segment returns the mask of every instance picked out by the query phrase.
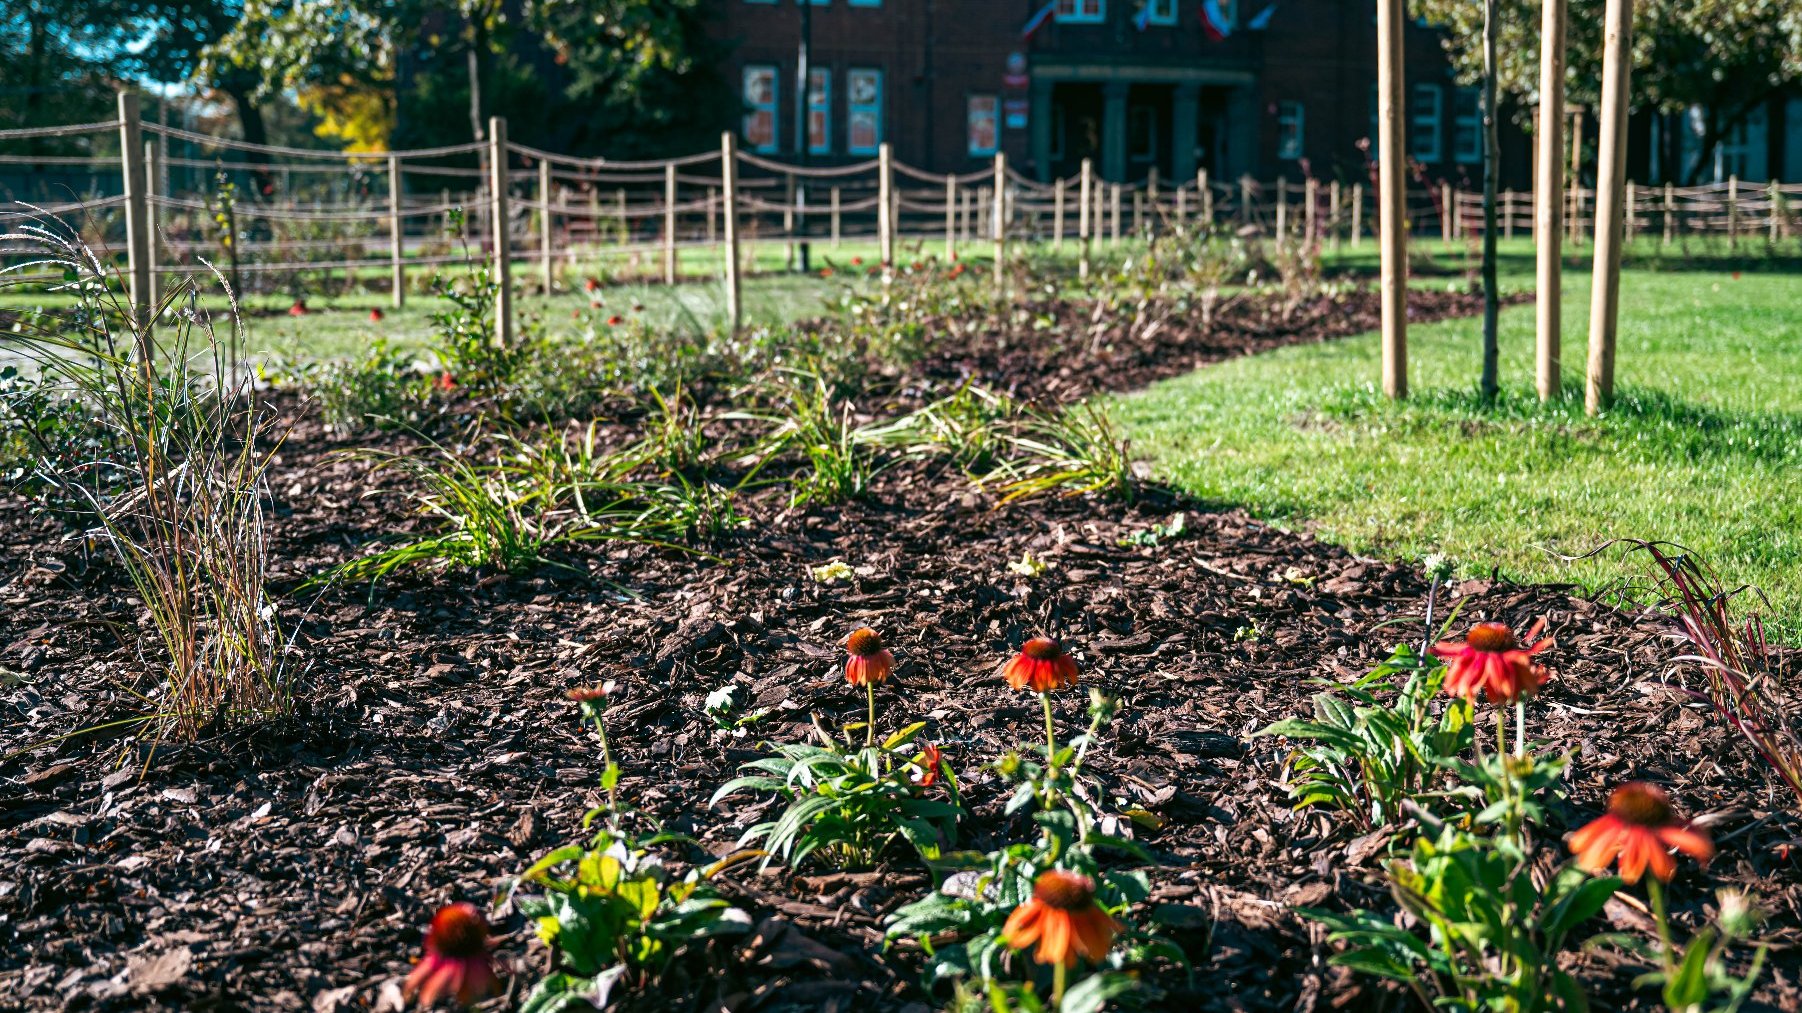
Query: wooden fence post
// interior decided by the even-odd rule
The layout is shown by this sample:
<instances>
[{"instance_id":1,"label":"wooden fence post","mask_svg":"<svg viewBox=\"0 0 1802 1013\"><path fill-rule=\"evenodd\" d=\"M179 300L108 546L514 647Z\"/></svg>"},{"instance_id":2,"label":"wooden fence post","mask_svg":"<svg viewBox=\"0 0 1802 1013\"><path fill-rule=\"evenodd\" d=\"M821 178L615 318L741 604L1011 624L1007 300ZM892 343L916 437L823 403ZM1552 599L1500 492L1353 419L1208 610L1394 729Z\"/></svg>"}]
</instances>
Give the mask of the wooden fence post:
<instances>
[{"instance_id":1,"label":"wooden fence post","mask_svg":"<svg viewBox=\"0 0 1802 1013\"><path fill-rule=\"evenodd\" d=\"M1110 211L1110 243L1117 246L1121 239L1122 185L1114 182L1111 186Z\"/></svg>"},{"instance_id":2,"label":"wooden fence post","mask_svg":"<svg viewBox=\"0 0 1802 1013\"><path fill-rule=\"evenodd\" d=\"M835 249L841 245L842 227L841 196L841 188L835 185L831 187L829 193L830 215L830 245Z\"/></svg>"},{"instance_id":3,"label":"wooden fence post","mask_svg":"<svg viewBox=\"0 0 1802 1013\"><path fill-rule=\"evenodd\" d=\"M1674 183L1668 180L1664 186L1663 235L1663 245L1669 246L1674 242L1675 234L1675 200Z\"/></svg>"},{"instance_id":4,"label":"wooden fence post","mask_svg":"<svg viewBox=\"0 0 1802 1013\"><path fill-rule=\"evenodd\" d=\"M1252 203L1254 182L1249 174L1240 176L1240 196L1239 219L1241 224L1249 224L1252 220Z\"/></svg>"},{"instance_id":5,"label":"wooden fence post","mask_svg":"<svg viewBox=\"0 0 1802 1013\"><path fill-rule=\"evenodd\" d=\"M618 228L617 233L618 241L621 246L629 245L631 238L631 229L627 215L627 195L624 187L618 187L615 194L615 214Z\"/></svg>"},{"instance_id":6,"label":"wooden fence post","mask_svg":"<svg viewBox=\"0 0 1802 1013\"><path fill-rule=\"evenodd\" d=\"M1312 244L1317 241L1318 218L1318 181L1310 175L1304 182L1304 234L1306 243Z\"/></svg>"},{"instance_id":7,"label":"wooden fence post","mask_svg":"<svg viewBox=\"0 0 1802 1013\"><path fill-rule=\"evenodd\" d=\"M1327 225L1327 230L1331 237L1333 251L1337 253L1342 249L1343 231L1341 221L1344 207L1342 183L1336 179L1329 183L1329 203Z\"/></svg>"},{"instance_id":8,"label":"wooden fence post","mask_svg":"<svg viewBox=\"0 0 1802 1013\"><path fill-rule=\"evenodd\" d=\"M797 223L796 210L796 181L793 173L786 176L782 222L785 241L785 266L787 270L793 270L796 264L796 252L795 235Z\"/></svg>"},{"instance_id":9,"label":"wooden fence post","mask_svg":"<svg viewBox=\"0 0 1802 1013\"><path fill-rule=\"evenodd\" d=\"M1174 192L1174 221L1176 226L1180 227L1186 224L1187 214L1187 191L1186 184L1177 186Z\"/></svg>"},{"instance_id":10,"label":"wooden fence post","mask_svg":"<svg viewBox=\"0 0 1802 1013\"><path fill-rule=\"evenodd\" d=\"M994 170L996 183L993 225L994 253L994 283L997 296L1005 298L1007 293L1006 244L1008 223L1007 210L1007 173L1005 152L998 150L994 156Z\"/></svg>"},{"instance_id":11,"label":"wooden fence post","mask_svg":"<svg viewBox=\"0 0 1802 1013\"><path fill-rule=\"evenodd\" d=\"M158 216L154 202L158 187L160 158L156 141L146 140L144 144L145 218L147 271L150 303L154 305L160 301L162 288L158 274L157 224Z\"/></svg>"},{"instance_id":12,"label":"wooden fence post","mask_svg":"<svg viewBox=\"0 0 1802 1013\"><path fill-rule=\"evenodd\" d=\"M1278 176L1275 185L1275 229L1277 241L1281 244L1286 241L1288 230L1288 186L1286 177Z\"/></svg>"},{"instance_id":13,"label":"wooden fence post","mask_svg":"<svg viewBox=\"0 0 1802 1013\"><path fill-rule=\"evenodd\" d=\"M947 172L945 187L944 237L945 243L945 253L947 260L955 260L957 256L957 221L958 191L956 174Z\"/></svg>"},{"instance_id":14,"label":"wooden fence post","mask_svg":"<svg viewBox=\"0 0 1802 1013\"><path fill-rule=\"evenodd\" d=\"M1089 275L1092 229L1093 193L1093 160L1085 157L1081 162L1079 178L1079 260L1078 269L1079 277L1085 278Z\"/></svg>"},{"instance_id":15,"label":"wooden fence post","mask_svg":"<svg viewBox=\"0 0 1802 1013\"><path fill-rule=\"evenodd\" d=\"M1514 192L1511 188L1505 190L1502 197L1503 229L1504 238L1512 240L1515 234L1515 205Z\"/></svg>"},{"instance_id":16,"label":"wooden fence post","mask_svg":"<svg viewBox=\"0 0 1802 1013\"><path fill-rule=\"evenodd\" d=\"M1406 328L1407 307L1406 158L1403 123L1405 91L1403 31L1406 21L1402 0L1378 0L1378 30L1379 236L1381 249L1382 355L1382 378L1384 393L1391 398L1405 398L1408 391Z\"/></svg>"},{"instance_id":17,"label":"wooden fence post","mask_svg":"<svg viewBox=\"0 0 1802 1013\"><path fill-rule=\"evenodd\" d=\"M1053 194L1053 250L1061 252L1063 246L1065 211L1065 180L1060 177L1054 181Z\"/></svg>"},{"instance_id":18,"label":"wooden fence post","mask_svg":"<svg viewBox=\"0 0 1802 1013\"><path fill-rule=\"evenodd\" d=\"M538 166L537 193L541 206L538 213L540 248L540 261L543 290L546 298L554 293L553 241L554 223L551 207L552 201L552 179L551 164L548 159L540 158Z\"/></svg>"},{"instance_id":19,"label":"wooden fence post","mask_svg":"<svg viewBox=\"0 0 1802 1013\"><path fill-rule=\"evenodd\" d=\"M391 304L397 310L404 308L405 292L404 242L403 221L401 214L403 188L401 163L398 157L390 155L387 159L389 200L388 213L391 271Z\"/></svg>"},{"instance_id":20,"label":"wooden fence post","mask_svg":"<svg viewBox=\"0 0 1802 1013\"><path fill-rule=\"evenodd\" d=\"M507 122L504 117L491 116L489 122L490 209L493 237L493 259L492 280L496 287L494 308L495 318L495 340L503 347L510 347L514 336L511 267L509 192L507 148Z\"/></svg>"},{"instance_id":21,"label":"wooden fence post","mask_svg":"<svg viewBox=\"0 0 1802 1013\"><path fill-rule=\"evenodd\" d=\"M123 90L118 93L118 109L120 134L130 299L142 374L147 380L154 372L154 350L150 339L152 299L152 284L150 276L150 230L148 213L147 180L142 133L139 95L135 91Z\"/></svg>"},{"instance_id":22,"label":"wooden fence post","mask_svg":"<svg viewBox=\"0 0 1802 1013\"><path fill-rule=\"evenodd\" d=\"M1576 106L1572 115L1568 176L1569 206L1567 221L1570 241L1573 245L1580 244L1583 237L1582 221L1583 203L1583 191L1581 177L1581 162L1585 115L1583 106Z\"/></svg>"},{"instance_id":23,"label":"wooden fence post","mask_svg":"<svg viewBox=\"0 0 1802 1013\"><path fill-rule=\"evenodd\" d=\"M719 193L717 188L709 187L707 193L707 219L706 238L709 245L718 241L718 217L717 212L720 207Z\"/></svg>"},{"instance_id":24,"label":"wooden fence post","mask_svg":"<svg viewBox=\"0 0 1802 1013\"><path fill-rule=\"evenodd\" d=\"M1200 212L1204 231L1211 231L1214 223L1214 206L1208 169L1199 169L1197 176L1198 195L1200 200Z\"/></svg>"},{"instance_id":25,"label":"wooden fence post","mask_svg":"<svg viewBox=\"0 0 1802 1013\"><path fill-rule=\"evenodd\" d=\"M1450 183L1446 181L1441 181L1440 188L1440 236L1442 243L1450 244L1455 238L1455 211L1454 207L1455 193Z\"/></svg>"},{"instance_id":26,"label":"wooden fence post","mask_svg":"<svg viewBox=\"0 0 1802 1013\"><path fill-rule=\"evenodd\" d=\"M878 161L878 225L879 255L885 276L892 266L894 230L893 211L892 150L888 141L879 144Z\"/></svg>"},{"instance_id":27,"label":"wooden fence post","mask_svg":"<svg viewBox=\"0 0 1802 1013\"><path fill-rule=\"evenodd\" d=\"M1354 183L1352 187L1350 220L1350 245L1354 248L1361 246L1363 234L1363 217L1364 195L1362 183Z\"/></svg>"},{"instance_id":28,"label":"wooden fence post","mask_svg":"<svg viewBox=\"0 0 1802 1013\"><path fill-rule=\"evenodd\" d=\"M1637 232L1638 224L1637 206L1638 194L1636 184L1630 180L1625 183L1624 219L1624 232L1627 242L1631 242Z\"/></svg>"},{"instance_id":29,"label":"wooden fence post","mask_svg":"<svg viewBox=\"0 0 1802 1013\"><path fill-rule=\"evenodd\" d=\"M1767 189L1767 195L1769 204L1768 219L1768 242L1774 246L1780 239L1781 203L1781 196L1778 182L1773 179L1768 182Z\"/></svg>"},{"instance_id":30,"label":"wooden fence post","mask_svg":"<svg viewBox=\"0 0 1802 1013\"><path fill-rule=\"evenodd\" d=\"M675 285L678 275L677 250L677 211L678 183L676 166L672 163L665 165L664 188L663 269L665 285Z\"/></svg>"},{"instance_id":31,"label":"wooden fence post","mask_svg":"<svg viewBox=\"0 0 1802 1013\"><path fill-rule=\"evenodd\" d=\"M723 213L725 253L725 294L729 333L735 334L739 331L742 321L740 278L739 224L737 214L737 148L736 135L729 130L721 134L721 183L723 191Z\"/></svg>"},{"instance_id":32,"label":"wooden fence post","mask_svg":"<svg viewBox=\"0 0 1802 1013\"><path fill-rule=\"evenodd\" d=\"M1588 415L1597 415L1612 405L1619 300L1628 107L1631 65L1630 44L1633 0L1607 0L1604 21L1604 55L1598 150L1594 263L1591 293L1585 408Z\"/></svg>"},{"instance_id":33,"label":"wooden fence post","mask_svg":"<svg viewBox=\"0 0 1802 1013\"><path fill-rule=\"evenodd\" d=\"M1145 231L1145 205L1144 194L1139 191L1132 192L1131 210L1132 234L1136 237L1143 238Z\"/></svg>"},{"instance_id":34,"label":"wooden fence post","mask_svg":"<svg viewBox=\"0 0 1802 1013\"><path fill-rule=\"evenodd\" d=\"M1738 246L1740 217L1739 196L1739 181L1736 174L1729 176L1727 194L1728 228L1730 249L1737 250Z\"/></svg>"},{"instance_id":35,"label":"wooden fence post","mask_svg":"<svg viewBox=\"0 0 1802 1013\"><path fill-rule=\"evenodd\" d=\"M1536 388L1541 401L1561 397L1561 306L1563 213L1565 192L1562 176L1567 14L1566 0L1544 0L1541 36L1542 43L1539 117L1540 138L1538 142L1534 226L1537 250L1536 279Z\"/></svg>"}]
</instances>

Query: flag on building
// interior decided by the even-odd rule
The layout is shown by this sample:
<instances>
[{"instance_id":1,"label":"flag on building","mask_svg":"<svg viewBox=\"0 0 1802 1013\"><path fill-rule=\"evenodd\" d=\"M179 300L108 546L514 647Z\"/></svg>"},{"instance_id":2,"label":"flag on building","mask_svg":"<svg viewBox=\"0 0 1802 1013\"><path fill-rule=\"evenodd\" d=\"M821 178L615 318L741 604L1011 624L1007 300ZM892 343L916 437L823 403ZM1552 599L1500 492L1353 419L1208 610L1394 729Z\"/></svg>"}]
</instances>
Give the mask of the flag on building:
<instances>
[{"instance_id":1,"label":"flag on building","mask_svg":"<svg viewBox=\"0 0 1802 1013\"><path fill-rule=\"evenodd\" d=\"M1049 20L1056 7L1056 0L1046 4L1032 16L1022 29L1021 34L1023 38L1028 38L1032 35Z\"/></svg>"},{"instance_id":2,"label":"flag on building","mask_svg":"<svg viewBox=\"0 0 1802 1013\"><path fill-rule=\"evenodd\" d=\"M1253 31L1263 31L1268 28L1271 20L1277 9L1277 4L1272 3L1248 22L1246 27Z\"/></svg>"},{"instance_id":3,"label":"flag on building","mask_svg":"<svg viewBox=\"0 0 1802 1013\"><path fill-rule=\"evenodd\" d=\"M1230 16L1222 10L1218 0L1204 0L1199 10L1199 16L1205 33L1210 40L1218 42L1223 40L1231 34L1233 29Z\"/></svg>"}]
</instances>

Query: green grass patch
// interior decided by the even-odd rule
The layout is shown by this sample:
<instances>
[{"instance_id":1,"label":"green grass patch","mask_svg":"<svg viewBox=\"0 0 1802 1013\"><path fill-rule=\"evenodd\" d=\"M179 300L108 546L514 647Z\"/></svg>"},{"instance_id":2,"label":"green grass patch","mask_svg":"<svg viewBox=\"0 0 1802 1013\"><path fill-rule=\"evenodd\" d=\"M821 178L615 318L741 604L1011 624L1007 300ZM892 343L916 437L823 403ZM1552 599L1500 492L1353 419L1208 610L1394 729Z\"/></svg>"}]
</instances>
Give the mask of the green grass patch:
<instances>
[{"instance_id":1,"label":"green grass patch","mask_svg":"<svg viewBox=\"0 0 1802 1013\"><path fill-rule=\"evenodd\" d=\"M1376 392L1380 348L1374 334L1236 360L1118 399L1118 417L1141 454L1176 488L1212 503L1244 506L1260 517L1292 525L1306 524L1358 551L1407 558L1438 551L1456 560L1466 574L1486 574L1493 565L1511 579L1578 583L1592 590L1649 573L1649 559L1619 551L1569 562L1613 537L1675 540L1709 556L1727 579L1760 585L1774 606L1769 617L1784 640L1802 640L1802 386L1802 280L1790 275L1632 270L1624 276L1615 409L1598 420L1583 416L1581 387L1589 292L1587 271L1567 272L1564 400L1545 406L1533 395L1533 308L1505 310L1500 333L1503 396L1489 407L1474 392L1480 361L1480 321L1460 320L1410 328L1413 398L1393 404Z\"/></svg>"}]
</instances>

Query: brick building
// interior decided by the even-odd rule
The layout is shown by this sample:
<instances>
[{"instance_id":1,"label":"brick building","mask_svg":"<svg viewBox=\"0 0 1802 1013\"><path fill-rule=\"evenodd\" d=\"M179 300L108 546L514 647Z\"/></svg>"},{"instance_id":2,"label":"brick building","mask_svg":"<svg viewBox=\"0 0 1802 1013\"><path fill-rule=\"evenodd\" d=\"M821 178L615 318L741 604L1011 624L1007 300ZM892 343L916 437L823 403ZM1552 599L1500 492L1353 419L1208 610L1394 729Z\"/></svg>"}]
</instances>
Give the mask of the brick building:
<instances>
[{"instance_id":1,"label":"brick building","mask_svg":"<svg viewBox=\"0 0 1802 1013\"><path fill-rule=\"evenodd\" d=\"M867 159L885 139L903 161L937 171L968 170L988 161L999 144L1019 170L1042 179L1073 173L1086 156L1108 180L1141 180L1154 167L1163 178L1190 178L1198 167L1216 176L1364 178L1367 164L1358 142L1373 135L1375 103L1375 7L1368 0L1010 0L811 0L811 87L808 94L809 157L820 164ZM795 84L801 0L716 0L715 30L731 50L727 79L741 87L745 148L792 159L797 154ZM1408 149L1429 177L1474 183L1482 176L1479 92L1456 84L1434 28L1412 23L1405 29ZM1701 178L1802 178L1802 99L1776 100L1702 168ZM1683 130L1684 116L1634 117L1628 168L1633 178L1656 182L1669 174L1655 153L1662 131ZM1530 187L1530 139L1505 116L1501 131L1504 186Z\"/></svg>"}]
</instances>

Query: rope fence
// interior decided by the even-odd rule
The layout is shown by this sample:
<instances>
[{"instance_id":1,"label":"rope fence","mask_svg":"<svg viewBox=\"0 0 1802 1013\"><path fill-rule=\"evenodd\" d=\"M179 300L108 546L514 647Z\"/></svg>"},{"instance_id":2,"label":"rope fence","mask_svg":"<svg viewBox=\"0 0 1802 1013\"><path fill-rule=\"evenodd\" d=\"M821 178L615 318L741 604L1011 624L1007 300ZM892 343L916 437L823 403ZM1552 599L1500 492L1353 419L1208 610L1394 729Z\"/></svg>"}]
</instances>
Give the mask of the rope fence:
<instances>
[{"instance_id":1,"label":"rope fence","mask_svg":"<svg viewBox=\"0 0 1802 1013\"><path fill-rule=\"evenodd\" d=\"M44 184L28 200L0 191L0 220L73 216L91 247L124 253L136 304L147 306L167 279L209 271L199 258L218 263L236 285L301 291L387 285L394 307L405 306L408 269L454 262L477 250L502 277L519 261L538 268L531 286L552 293L564 272L604 264L673 284L687 278L681 253L712 252L705 274L727 273L729 287L756 263L759 249L779 244L793 269L799 246L875 242L886 265L894 263L896 243L939 244L953 258L961 243L993 242L998 255L1011 240L1078 246L1080 272L1086 275L1091 246L1185 230L1222 230L1283 241L1354 248L1375 235L1375 190L1361 181L1211 179L1205 170L1188 180L1103 181L1088 162L1074 176L1040 182L997 159L993 166L960 174L935 173L899 162L884 143L875 159L838 166L799 166L738 150L730 137L718 149L672 159L625 161L570 156L505 141L505 123L497 119L487 141L389 152L330 152L247 142L143 122L124 94L119 121L0 131L0 167L26 166L64 184L63 199L50 200ZM1671 244L1690 237L1725 237L1729 245L1796 237L1802 183L1745 184L1734 179L1697 186L1627 186L1626 232ZM1482 194L1442 183L1407 191L1408 233L1457 243L1482 237ZM17 141L115 136L120 154L40 155L4 151ZM1533 235L1535 195L1509 190L1500 195L1496 228L1506 237ZM1595 225L1595 192L1577 185L1561 196L1570 237L1579 240ZM86 172L86 189L70 186Z\"/></svg>"}]
</instances>

